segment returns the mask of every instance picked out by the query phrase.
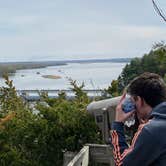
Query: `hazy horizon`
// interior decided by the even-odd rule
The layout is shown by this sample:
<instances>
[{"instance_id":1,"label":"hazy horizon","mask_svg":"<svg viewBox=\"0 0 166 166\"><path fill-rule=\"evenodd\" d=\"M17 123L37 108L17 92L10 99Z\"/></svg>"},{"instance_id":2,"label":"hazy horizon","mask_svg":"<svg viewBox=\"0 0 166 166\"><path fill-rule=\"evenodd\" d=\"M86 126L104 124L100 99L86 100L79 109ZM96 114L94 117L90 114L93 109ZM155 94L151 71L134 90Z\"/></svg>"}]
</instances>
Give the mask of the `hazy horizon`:
<instances>
[{"instance_id":1,"label":"hazy horizon","mask_svg":"<svg viewBox=\"0 0 166 166\"><path fill-rule=\"evenodd\" d=\"M80 59L64 59L60 60L52 59L44 59L32 60L34 59L28 60L18 60L18 61L7 59L9 60L3 61L0 60L0 63L8 63L12 62L10 63L17 62L48 62L51 61L49 62L54 61L56 62L57 60L57 62L70 61L97 61L95 60L99 61L102 60L100 61L106 60L104 61L108 60L111 61L109 60L114 60L118 59L116 60L125 59L123 60L127 59L131 59L128 57L119 57L115 58L92 58L82 59L84 58Z\"/></svg>"}]
</instances>

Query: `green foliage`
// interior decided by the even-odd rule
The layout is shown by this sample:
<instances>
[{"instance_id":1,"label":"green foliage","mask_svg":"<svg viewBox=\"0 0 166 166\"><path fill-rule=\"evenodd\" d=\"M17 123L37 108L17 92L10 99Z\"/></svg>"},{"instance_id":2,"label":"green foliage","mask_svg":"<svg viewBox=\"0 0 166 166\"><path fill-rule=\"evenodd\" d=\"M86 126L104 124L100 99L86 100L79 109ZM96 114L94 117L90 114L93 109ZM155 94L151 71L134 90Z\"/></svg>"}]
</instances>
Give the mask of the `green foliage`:
<instances>
[{"instance_id":1,"label":"green foliage","mask_svg":"<svg viewBox=\"0 0 166 166\"><path fill-rule=\"evenodd\" d=\"M113 80L111 83L110 87L109 85L107 89L104 89L103 96L105 98L115 97L119 96L118 89L118 80Z\"/></svg>"},{"instance_id":2,"label":"green foliage","mask_svg":"<svg viewBox=\"0 0 166 166\"><path fill-rule=\"evenodd\" d=\"M128 64L127 64L118 78L118 91L121 92L129 83L132 79L141 74L145 72L151 72L156 73L160 75L164 78L164 77L166 73L166 45L162 42L155 44L152 49L148 54L146 54L141 58L135 58Z\"/></svg>"},{"instance_id":3,"label":"green foliage","mask_svg":"<svg viewBox=\"0 0 166 166\"><path fill-rule=\"evenodd\" d=\"M71 89L75 94L76 98L75 96L75 101L79 103L80 104L88 104L90 101L87 95L83 90L84 86L85 86L83 82L79 87L76 82L76 81L71 80L73 79L69 79L70 83L72 87Z\"/></svg>"},{"instance_id":4,"label":"green foliage","mask_svg":"<svg viewBox=\"0 0 166 166\"><path fill-rule=\"evenodd\" d=\"M5 80L6 86L4 87L0 87L0 95L1 111L1 115L3 111L4 115L5 114L9 112L19 110L20 106L22 108L24 103L23 102L17 95L15 87L14 88L13 83L11 79L10 81L7 75L4 75L3 77Z\"/></svg>"},{"instance_id":5,"label":"green foliage","mask_svg":"<svg viewBox=\"0 0 166 166\"><path fill-rule=\"evenodd\" d=\"M59 93L59 98L55 99L50 99L47 94L42 94L42 102L37 103L35 108L37 113L30 109L30 107L23 102L20 97L18 97L15 89L11 81L10 81L6 75L6 86L1 88L1 94L0 98L1 102L0 109L1 109L0 114L1 119L0 120L0 165L9 166L7 165L19 166L23 165L28 166L41 166L62 165L63 157L63 152L68 151L79 151L84 144L89 143L100 143L101 138L97 127L93 118L87 113L86 108L87 104L90 102L86 93L82 91L83 85L77 87L76 81L70 81L76 96L73 100L67 100L64 92Z\"/></svg>"}]
</instances>

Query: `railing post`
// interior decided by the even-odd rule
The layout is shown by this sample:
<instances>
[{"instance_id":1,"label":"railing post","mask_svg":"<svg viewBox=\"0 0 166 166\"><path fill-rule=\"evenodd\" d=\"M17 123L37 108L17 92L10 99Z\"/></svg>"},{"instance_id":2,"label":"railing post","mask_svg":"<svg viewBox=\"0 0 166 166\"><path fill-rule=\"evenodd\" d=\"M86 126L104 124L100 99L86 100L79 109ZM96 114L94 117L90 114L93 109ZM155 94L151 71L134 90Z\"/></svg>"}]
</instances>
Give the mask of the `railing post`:
<instances>
[{"instance_id":1,"label":"railing post","mask_svg":"<svg viewBox=\"0 0 166 166\"><path fill-rule=\"evenodd\" d=\"M63 160L63 166L67 166L71 160L75 157L77 153L76 152L72 152L69 151L65 152L64 151Z\"/></svg>"},{"instance_id":2,"label":"railing post","mask_svg":"<svg viewBox=\"0 0 166 166\"><path fill-rule=\"evenodd\" d=\"M66 166L88 166L89 162L89 146L84 146L78 154L74 157L72 161L70 161L70 163Z\"/></svg>"},{"instance_id":3,"label":"railing post","mask_svg":"<svg viewBox=\"0 0 166 166\"><path fill-rule=\"evenodd\" d=\"M111 146L102 144L103 145L99 144L87 144L89 147L89 152L90 160L91 162L97 164L95 163L106 164L108 165L109 163L109 166L113 166L115 165L113 157L113 153L112 148Z\"/></svg>"}]
</instances>

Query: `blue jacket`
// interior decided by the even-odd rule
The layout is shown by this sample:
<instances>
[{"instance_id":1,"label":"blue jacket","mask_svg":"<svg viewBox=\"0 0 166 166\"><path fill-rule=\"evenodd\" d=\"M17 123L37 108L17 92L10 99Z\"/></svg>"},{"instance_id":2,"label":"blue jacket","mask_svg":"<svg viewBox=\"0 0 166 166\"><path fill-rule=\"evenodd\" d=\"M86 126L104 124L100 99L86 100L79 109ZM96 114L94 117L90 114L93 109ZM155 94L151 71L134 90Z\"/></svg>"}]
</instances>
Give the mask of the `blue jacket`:
<instances>
[{"instance_id":1,"label":"blue jacket","mask_svg":"<svg viewBox=\"0 0 166 166\"><path fill-rule=\"evenodd\" d=\"M151 115L151 119L147 123L143 124L140 125L137 132L136 132L131 144L131 146L128 146L125 139L124 130L124 124L120 122L112 122L111 139L113 147L113 152L116 166L166 166L166 102L163 102L157 106L153 109Z\"/></svg>"}]
</instances>

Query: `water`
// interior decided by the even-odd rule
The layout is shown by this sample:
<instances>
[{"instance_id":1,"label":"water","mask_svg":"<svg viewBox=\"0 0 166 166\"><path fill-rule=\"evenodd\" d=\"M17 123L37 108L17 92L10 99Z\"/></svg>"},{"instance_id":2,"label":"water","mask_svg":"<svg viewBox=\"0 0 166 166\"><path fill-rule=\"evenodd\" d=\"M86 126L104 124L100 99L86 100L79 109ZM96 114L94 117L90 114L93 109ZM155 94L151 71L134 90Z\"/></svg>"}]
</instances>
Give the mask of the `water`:
<instances>
[{"instance_id":1,"label":"water","mask_svg":"<svg viewBox=\"0 0 166 166\"><path fill-rule=\"evenodd\" d=\"M77 80L77 81L79 85L83 82L85 83L85 89L101 89L106 88L110 85L112 80L117 78L121 72L126 63L114 63L108 62L110 63L70 63L66 65L62 66L54 66L43 68L38 69L18 70L14 76L10 76L10 79L12 79L16 89L33 89L37 90L44 89L67 89L71 88L71 86L68 80L68 78L72 78L73 80ZM53 79L43 78L42 75L56 75L61 76L61 79ZM0 78L0 86L4 86L4 80ZM41 74L37 74L38 71Z\"/></svg>"}]
</instances>

